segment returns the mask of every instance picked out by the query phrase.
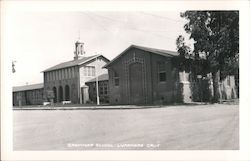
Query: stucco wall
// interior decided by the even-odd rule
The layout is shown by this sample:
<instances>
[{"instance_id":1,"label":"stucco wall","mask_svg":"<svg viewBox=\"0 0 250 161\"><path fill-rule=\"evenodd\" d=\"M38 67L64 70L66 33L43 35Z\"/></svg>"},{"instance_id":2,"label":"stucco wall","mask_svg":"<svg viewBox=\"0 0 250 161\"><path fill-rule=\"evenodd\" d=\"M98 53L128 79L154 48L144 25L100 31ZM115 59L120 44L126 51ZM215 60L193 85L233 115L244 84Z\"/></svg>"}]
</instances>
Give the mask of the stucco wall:
<instances>
[{"instance_id":1,"label":"stucco wall","mask_svg":"<svg viewBox=\"0 0 250 161\"><path fill-rule=\"evenodd\" d=\"M222 99L233 99L237 98L236 89L235 81L235 77L233 76L227 76L220 84L221 91L222 97Z\"/></svg>"},{"instance_id":2,"label":"stucco wall","mask_svg":"<svg viewBox=\"0 0 250 161\"><path fill-rule=\"evenodd\" d=\"M210 102L212 101L213 93L213 85L212 78L211 74L207 74L207 76L201 78L194 81L195 80L190 79L191 74L190 72L180 71L179 74L180 84L179 89L182 99L180 102L188 103L193 102ZM226 100L233 99L237 98L235 82L235 80L234 76L227 76L225 79L220 82L220 86L221 96L222 100Z\"/></svg>"},{"instance_id":3,"label":"stucco wall","mask_svg":"<svg viewBox=\"0 0 250 161\"><path fill-rule=\"evenodd\" d=\"M102 68L107 62L103 59L99 57L96 62L96 59L93 59L95 60L89 62L89 63L81 65L79 69L80 71L80 85L81 87L85 86L85 82L86 82L94 78L96 77L94 76L84 76L84 67L87 66L91 66L95 67L96 71L95 69L96 75L101 75L108 72L107 70L108 69Z\"/></svg>"},{"instance_id":4,"label":"stucco wall","mask_svg":"<svg viewBox=\"0 0 250 161\"><path fill-rule=\"evenodd\" d=\"M96 77L97 76L101 75L108 72L107 69L103 68L102 68L107 62L106 60L101 57L98 57L98 59L95 59L87 63L82 65L79 67L80 81L80 87L84 90L81 90L80 97L81 102L83 103L87 103L89 100L89 91L88 86L84 83ZM84 69L86 66L95 67L95 75L88 76L84 75Z\"/></svg>"}]
</instances>

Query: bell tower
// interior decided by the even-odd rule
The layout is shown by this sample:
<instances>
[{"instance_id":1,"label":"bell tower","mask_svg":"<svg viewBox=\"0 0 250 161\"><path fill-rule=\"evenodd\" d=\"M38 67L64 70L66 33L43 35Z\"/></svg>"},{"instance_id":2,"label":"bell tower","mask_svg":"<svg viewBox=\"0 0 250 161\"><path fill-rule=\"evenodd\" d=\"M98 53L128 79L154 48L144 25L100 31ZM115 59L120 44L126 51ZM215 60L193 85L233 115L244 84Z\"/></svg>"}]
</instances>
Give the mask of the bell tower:
<instances>
[{"instance_id":1,"label":"bell tower","mask_svg":"<svg viewBox=\"0 0 250 161\"><path fill-rule=\"evenodd\" d=\"M76 60L80 58L84 57L85 53L84 48L84 44L80 39L76 41L75 46L74 56L74 60Z\"/></svg>"}]
</instances>

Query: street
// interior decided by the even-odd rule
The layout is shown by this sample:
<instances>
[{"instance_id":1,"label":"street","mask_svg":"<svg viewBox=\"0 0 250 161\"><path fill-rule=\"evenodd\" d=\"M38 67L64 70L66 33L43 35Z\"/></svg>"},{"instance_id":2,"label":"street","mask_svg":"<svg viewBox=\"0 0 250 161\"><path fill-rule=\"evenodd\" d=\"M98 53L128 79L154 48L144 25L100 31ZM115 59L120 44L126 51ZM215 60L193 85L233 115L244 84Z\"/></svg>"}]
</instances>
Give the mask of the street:
<instances>
[{"instance_id":1,"label":"street","mask_svg":"<svg viewBox=\"0 0 250 161\"><path fill-rule=\"evenodd\" d=\"M193 106L187 105L171 106L167 106L159 108L135 109L107 109L67 110L13 110L13 136L14 150L125 150L129 149L136 150L235 150L239 149L239 110L238 105L217 105L197 105Z\"/></svg>"}]
</instances>

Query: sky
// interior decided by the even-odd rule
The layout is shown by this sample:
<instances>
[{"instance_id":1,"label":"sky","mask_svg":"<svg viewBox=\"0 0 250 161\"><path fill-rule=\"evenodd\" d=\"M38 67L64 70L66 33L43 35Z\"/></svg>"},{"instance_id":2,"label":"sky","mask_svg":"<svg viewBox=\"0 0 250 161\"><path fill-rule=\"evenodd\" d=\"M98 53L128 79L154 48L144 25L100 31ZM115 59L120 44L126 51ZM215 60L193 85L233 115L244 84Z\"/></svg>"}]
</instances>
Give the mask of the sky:
<instances>
[{"instance_id":1,"label":"sky","mask_svg":"<svg viewBox=\"0 0 250 161\"><path fill-rule=\"evenodd\" d=\"M84 43L84 48L87 56L97 54L101 54L111 60L132 44L155 48L171 50L176 52L176 38L180 35L186 35L183 27L187 20L180 17L180 12L175 11L161 12L137 12L133 11L125 12L98 12L91 12L24 12L12 13L6 16L4 23L5 31L5 42L6 54L11 55L11 59L16 62L15 65L16 71L13 75L13 86L18 86L28 84L43 83L43 75L42 71L61 62L73 60L74 52L74 43L80 38Z\"/></svg>"}]
</instances>

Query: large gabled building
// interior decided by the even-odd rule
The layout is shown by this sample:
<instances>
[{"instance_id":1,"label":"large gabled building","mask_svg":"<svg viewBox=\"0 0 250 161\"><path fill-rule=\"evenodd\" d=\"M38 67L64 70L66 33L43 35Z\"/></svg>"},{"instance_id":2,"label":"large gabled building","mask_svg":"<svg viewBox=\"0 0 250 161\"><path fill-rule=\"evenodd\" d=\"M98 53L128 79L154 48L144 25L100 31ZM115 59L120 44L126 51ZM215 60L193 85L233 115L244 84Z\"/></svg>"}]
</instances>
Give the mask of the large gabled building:
<instances>
[{"instance_id":1,"label":"large gabled building","mask_svg":"<svg viewBox=\"0 0 250 161\"><path fill-rule=\"evenodd\" d=\"M178 55L178 53L170 51L156 49L133 45L132 45L120 54L104 67L108 69L109 77L109 87L110 103L115 104L150 104L164 102L175 102L176 99L178 99L178 87L176 82L178 78L178 72L176 68L172 65L172 58Z\"/></svg>"},{"instance_id":2,"label":"large gabled building","mask_svg":"<svg viewBox=\"0 0 250 161\"><path fill-rule=\"evenodd\" d=\"M109 102L112 104L166 104L176 102L182 102L187 103L197 101L209 101L213 93L213 88L211 78L209 75L198 78L193 72L188 69L182 69L176 66L176 61L179 54L176 52L133 45L132 45L125 50L110 62L103 67L108 68L109 78ZM236 98L235 85L234 76L229 76L220 83L222 96L225 99L229 99Z\"/></svg>"},{"instance_id":3,"label":"large gabled building","mask_svg":"<svg viewBox=\"0 0 250 161\"><path fill-rule=\"evenodd\" d=\"M15 106L41 104L53 100L54 103L60 103L64 102L76 104L80 104L96 102L98 90L100 103L121 104L164 104L176 102L183 102L185 103L197 101L208 101L212 98L213 90L211 72L204 75L200 75L187 68L179 68L176 62L178 56L177 52L132 45L125 50L111 61L101 55L84 56L83 51L83 43L77 41L75 45L76 46L74 60L61 63L54 66L43 71L44 77L44 83L42 84L17 87L13 87L13 103ZM222 99L232 99L237 98L234 76L227 76L224 80L220 82L220 90ZM96 83L98 79L98 89Z\"/></svg>"},{"instance_id":4,"label":"large gabled building","mask_svg":"<svg viewBox=\"0 0 250 161\"><path fill-rule=\"evenodd\" d=\"M108 72L106 71L108 70L101 68L110 61L107 58L101 55L83 56L85 55L83 49L83 43L78 40L75 44L74 60L69 61L58 64L43 71L44 75L44 94L45 100L49 100L50 93L53 93L54 97L53 99L55 103L60 103L64 101L68 101L75 104L83 104L89 101L88 85L86 86L85 82L93 78L97 75L100 75Z\"/></svg>"}]
</instances>

